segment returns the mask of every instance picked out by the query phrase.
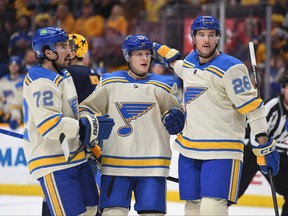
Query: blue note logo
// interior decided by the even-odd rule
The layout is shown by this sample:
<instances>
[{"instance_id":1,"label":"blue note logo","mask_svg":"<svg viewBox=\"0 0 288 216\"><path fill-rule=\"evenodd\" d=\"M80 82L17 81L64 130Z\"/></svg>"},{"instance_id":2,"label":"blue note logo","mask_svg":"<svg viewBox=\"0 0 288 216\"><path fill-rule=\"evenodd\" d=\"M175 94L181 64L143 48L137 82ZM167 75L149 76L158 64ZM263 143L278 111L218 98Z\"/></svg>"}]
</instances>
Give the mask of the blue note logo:
<instances>
[{"instance_id":1,"label":"blue note logo","mask_svg":"<svg viewBox=\"0 0 288 216\"><path fill-rule=\"evenodd\" d=\"M78 102L78 97L76 96L72 98L71 98L68 100L71 108L73 112L75 118L78 119L79 117Z\"/></svg>"},{"instance_id":2,"label":"blue note logo","mask_svg":"<svg viewBox=\"0 0 288 216\"><path fill-rule=\"evenodd\" d=\"M131 121L133 121L145 114L155 106L155 103L146 103L128 102L115 102L115 105L125 124L125 125L119 128L117 132L119 135L124 137L128 136L133 132L133 128L131 125Z\"/></svg>"},{"instance_id":3,"label":"blue note logo","mask_svg":"<svg viewBox=\"0 0 288 216\"><path fill-rule=\"evenodd\" d=\"M198 98L208 90L208 88L206 87L187 87L185 88L184 97L184 101L185 105L189 104L189 103Z\"/></svg>"}]
</instances>

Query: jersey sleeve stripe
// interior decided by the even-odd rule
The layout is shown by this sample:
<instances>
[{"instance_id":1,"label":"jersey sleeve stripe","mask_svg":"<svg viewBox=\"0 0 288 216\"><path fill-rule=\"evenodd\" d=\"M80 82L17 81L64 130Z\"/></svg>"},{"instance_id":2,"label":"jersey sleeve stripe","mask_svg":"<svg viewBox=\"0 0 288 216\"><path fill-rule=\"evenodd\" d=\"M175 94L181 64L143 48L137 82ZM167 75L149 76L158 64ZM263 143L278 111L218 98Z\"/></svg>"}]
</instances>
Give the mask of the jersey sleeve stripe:
<instances>
[{"instance_id":1,"label":"jersey sleeve stripe","mask_svg":"<svg viewBox=\"0 0 288 216\"><path fill-rule=\"evenodd\" d=\"M183 67L188 68L194 68L195 66L195 65L191 63L184 60L183 65Z\"/></svg>"},{"instance_id":2,"label":"jersey sleeve stripe","mask_svg":"<svg viewBox=\"0 0 288 216\"><path fill-rule=\"evenodd\" d=\"M204 69L208 70L207 71L212 73L216 75L221 78L225 75L224 74L222 71L216 69L216 68L209 67Z\"/></svg>"},{"instance_id":3,"label":"jersey sleeve stripe","mask_svg":"<svg viewBox=\"0 0 288 216\"><path fill-rule=\"evenodd\" d=\"M25 83L28 87L31 83L31 79L28 74L25 78Z\"/></svg>"},{"instance_id":4,"label":"jersey sleeve stripe","mask_svg":"<svg viewBox=\"0 0 288 216\"><path fill-rule=\"evenodd\" d=\"M60 114L55 114L57 115L50 116L50 117L46 119L37 126L39 133L44 137L45 135L59 124L62 118L62 115Z\"/></svg>"},{"instance_id":5,"label":"jersey sleeve stripe","mask_svg":"<svg viewBox=\"0 0 288 216\"><path fill-rule=\"evenodd\" d=\"M54 83L58 86L60 82L64 79L62 76L58 75L55 77Z\"/></svg>"},{"instance_id":6,"label":"jersey sleeve stripe","mask_svg":"<svg viewBox=\"0 0 288 216\"><path fill-rule=\"evenodd\" d=\"M164 83L159 82L157 81L151 80L145 83L147 84L151 84L161 88L165 90L170 93L171 89L172 88Z\"/></svg>"},{"instance_id":7,"label":"jersey sleeve stripe","mask_svg":"<svg viewBox=\"0 0 288 216\"><path fill-rule=\"evenodd\" d=\"M110 83L118 83L116 82L121 83L128 83L129 81L124 78L118 77L111 77L113 78L108 78L104 80L102 80L102 86L103 86Z\"/></svg>"},{"instance_id":8,"label":"jersey sleeve stripe","mask_svg":"<svg viewBox=\"0 0 288 216\"><path fill-rule=\"evenodd\" d=\"M262 106L263 104L263 103L262 99L258 98L253 98L253 99L249 101L238 107L237 106L238 111L242 114L245 114L254 110Z\"/></svg>"}]
</instances>

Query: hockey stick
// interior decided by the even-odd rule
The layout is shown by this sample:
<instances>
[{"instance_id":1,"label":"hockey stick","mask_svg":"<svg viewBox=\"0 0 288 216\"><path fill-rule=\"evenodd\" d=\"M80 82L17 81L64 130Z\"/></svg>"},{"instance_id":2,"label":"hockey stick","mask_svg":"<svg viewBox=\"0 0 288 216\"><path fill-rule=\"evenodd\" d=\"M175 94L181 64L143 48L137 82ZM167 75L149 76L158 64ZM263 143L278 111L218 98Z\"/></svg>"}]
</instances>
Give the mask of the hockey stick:
<instances>
[{"instance_id":1,"label":"hockey stick","mask_svg":"<svg viewBox=\"0 0 288 216\"><path fill-rule=\"evenodd\" d=\"M176 183L179 183L179 179L171 176L169 176L165 178L168 180Z\"/></svg>"},{"instance_id":2,"label":"hockey stick","mask_svg":"<svg viewBox=\"0 0 288 216\"><path fill-rule=\"evenodd\" d=\"M79 154L79 153L85 149L85 147L82 143L80 146L74 153L74 154L70 156L70 152L68 143L64 133L61 133L59 137L60 142L62 149L64 153L65 158L68 164L69 163ZM0 134L2 134L17 138L22 139L23 139L23 134L21 134L11 131L0 128ZM168 176L166 179L173 182L177 183L179 182L178 178L172 177L173 176ZM93 148L91 151L94 156L96 159L100 157L94 153L93 152Z\"/></svg>"},{"instance_id":3,"label":"hockey stick","mask_svg":"<svg viewBox=\"0 0 288 216\"><path fill-rule=\"evenodd\" d=\"M59 137L59 142L60 140L61 147L64 153L65 158L68 164L81 152L85 149L85 145L81 143L80 144L80 145L76 151L71 155L70 154L70 150L68 142L64 133L61 133Z\"/></svg>"},{"instance_id":4,"label":"hockey stick","mask_svg":"<svg viewBox=\"0 0 288 216\"><path fill-rule=\"evenodd\" d=\"M0 133L3 134L13 137L21 139L23 139L23 134L21 134L11 131L0 128Z\"/></svg>"},{"instance_id":5,"label":"hockey stick","mask_svg":"<svg viewBox=\"0 0 288 216\"><path fill-rule=\"evenodd\" d=\"M252 41L250 41L249 44L250 57L251 59L252 68L254 76L254 80L256 89L257 89L259 99L261 97L260 92L260 90L258 84L257 67L255 53L254 49L254 45ZM270 167L268 167L268 175L270 182L272 196L275 213L276 216L279 216L278 204L277 201L275 188L273 178L272 171Z\"/></svg>"},{"instance_id":6,"label":"hockey stick","mask_svg":"<svg viewBox=\"0 0 288 216\"><path fill-rule=\"evenodd\" d=\"M69 163L84 149L84 145L80 145L80 146L73 155L70 156L70 152L68 143L65 137L65 134L63 133L61 133L59 138L62 150L63 150L65 158L68 164ZM0 128L0 134L2 134L13 137L21 139L23 139L23 134L18 133L11 131Z\"/></svg>"}]
</instances>

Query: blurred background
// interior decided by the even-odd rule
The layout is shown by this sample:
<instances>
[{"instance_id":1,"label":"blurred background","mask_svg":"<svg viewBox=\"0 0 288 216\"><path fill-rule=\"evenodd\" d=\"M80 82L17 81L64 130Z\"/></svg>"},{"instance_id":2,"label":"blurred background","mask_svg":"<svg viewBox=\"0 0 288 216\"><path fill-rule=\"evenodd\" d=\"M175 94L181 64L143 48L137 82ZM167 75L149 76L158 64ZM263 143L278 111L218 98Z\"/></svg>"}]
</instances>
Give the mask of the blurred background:
<instances>
[{"instance_id":1,"label":"blurred background","mask_svg":"<svg viewBox=\"0 0 288 216\"><path fill-rule=\"evenodd\" d=\"M150 40L160 43L164 43L181 51L183 57L193 49L191 44L190 29L191 23L197 15L213 15L219 20L222 30L222 37L219 49L236 57L243 61L252 73L248 44L249 40L254 42L258 67L259 85L261 89L262 98L267 99L280 94L279 80L287 73L288 53L287 35L288 23L288 1L284 0L0 0L0 77L9 72L8 65L10 55L16 55L21 57L21 73L26 73L30 66L36 63L35 57L31 52L31 41L36 28L48 26L59 26L69 33L80 33L89 40L89 53L86 57L88 65L97 70L99 74L127 68L122 54L121 45L126 35L138 33L146 34ZM173 73L173 71L165 71L162 73Z\"/></svg>"}]
</instances>

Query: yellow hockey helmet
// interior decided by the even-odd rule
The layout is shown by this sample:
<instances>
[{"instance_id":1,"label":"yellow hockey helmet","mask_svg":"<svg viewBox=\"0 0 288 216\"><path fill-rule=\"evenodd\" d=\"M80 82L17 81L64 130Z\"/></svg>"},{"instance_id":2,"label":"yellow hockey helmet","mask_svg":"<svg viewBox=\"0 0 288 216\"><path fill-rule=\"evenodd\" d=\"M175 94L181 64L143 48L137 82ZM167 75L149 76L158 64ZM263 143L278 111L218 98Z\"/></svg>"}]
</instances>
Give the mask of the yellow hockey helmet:
<instances>
[{"instance_id":1,"label":"yellow hockey helmet","mask_svg":"<svg viewBox=\"0 0 288 216\"><path fill-rule=\"evenodd\" d=\"M69 40L73 40L74 42L76 54L76 57L81 58L83 58L86 54L88 51L88 42L85 37L79 34L69 34Z\"/></svg>"}]
</instances>

